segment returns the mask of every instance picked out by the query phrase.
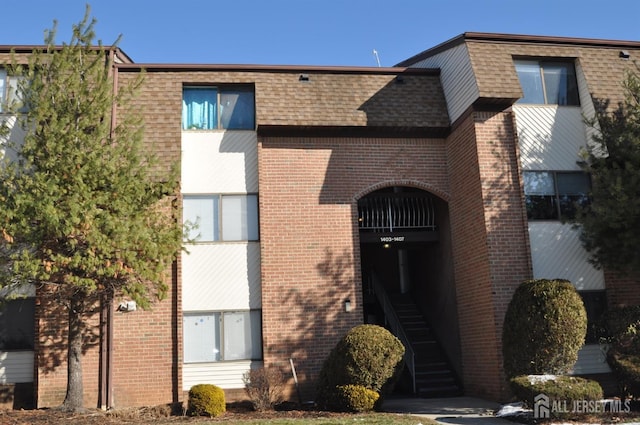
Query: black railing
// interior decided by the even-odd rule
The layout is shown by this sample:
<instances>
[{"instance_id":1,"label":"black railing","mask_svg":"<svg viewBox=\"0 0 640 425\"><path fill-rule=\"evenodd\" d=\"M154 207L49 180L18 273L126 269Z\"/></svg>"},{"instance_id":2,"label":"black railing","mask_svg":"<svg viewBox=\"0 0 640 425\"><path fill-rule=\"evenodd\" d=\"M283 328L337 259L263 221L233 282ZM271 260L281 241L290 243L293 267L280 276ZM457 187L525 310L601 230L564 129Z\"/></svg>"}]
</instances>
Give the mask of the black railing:
<instances>
[{"instance_id":1,"label":"black railing","mask_svg":"<svg viewBox=\"0 0 640 425\"><path fill-rule=\"evenodd\" d=\"M412 230L436 230L434 202L432 198L427 196L417 196L413 195L405 196L396 194L388 196L376 196L363 198L358 203L359 225L360 229L378 232L388 232Z\"/></svg>"}]
</instances>

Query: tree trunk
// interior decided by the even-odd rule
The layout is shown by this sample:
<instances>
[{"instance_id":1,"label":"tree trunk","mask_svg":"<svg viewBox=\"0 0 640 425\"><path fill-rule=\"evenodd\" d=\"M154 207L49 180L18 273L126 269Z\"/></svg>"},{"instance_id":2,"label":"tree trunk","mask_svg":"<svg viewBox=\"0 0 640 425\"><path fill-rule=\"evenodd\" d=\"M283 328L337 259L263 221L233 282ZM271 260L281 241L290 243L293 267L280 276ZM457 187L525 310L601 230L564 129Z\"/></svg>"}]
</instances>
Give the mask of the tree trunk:
<instances>
[{"instance_id":1,"label":"tree trunk","mask_svg":"<svg viewBox=\"0 0 640 425\"><path fill-rule=\"evenodd\" d=\"M72 296L68 316L68 369L67 373L68 377L66 396L62 406L64 410L71 411L82 411L84 406L83 399L83 376L82 369L83 323L84 297L82 293L77 293Z\"/></svg>"}]
</instances>

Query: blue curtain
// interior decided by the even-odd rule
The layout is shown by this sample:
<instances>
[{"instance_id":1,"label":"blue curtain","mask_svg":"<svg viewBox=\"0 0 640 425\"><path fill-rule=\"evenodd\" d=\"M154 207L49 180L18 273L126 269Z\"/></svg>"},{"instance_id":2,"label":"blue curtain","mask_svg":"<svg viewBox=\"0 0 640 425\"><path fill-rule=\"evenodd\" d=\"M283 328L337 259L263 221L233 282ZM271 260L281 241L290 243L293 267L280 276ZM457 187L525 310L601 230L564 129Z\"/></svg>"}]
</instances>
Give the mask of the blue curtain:
<instances>
[{"instance_id":1,"label":"blue curtain","mask_svg":"<svg viewBox=\"0 0 640 425\"><path fill-rule=\"evenodd\" d=\"M183 129L187 130L192 129L217 129L217 89L213 88L198 88L184 88L183 93L183 108L182 115Z\"/></svg>"}]
</instances>

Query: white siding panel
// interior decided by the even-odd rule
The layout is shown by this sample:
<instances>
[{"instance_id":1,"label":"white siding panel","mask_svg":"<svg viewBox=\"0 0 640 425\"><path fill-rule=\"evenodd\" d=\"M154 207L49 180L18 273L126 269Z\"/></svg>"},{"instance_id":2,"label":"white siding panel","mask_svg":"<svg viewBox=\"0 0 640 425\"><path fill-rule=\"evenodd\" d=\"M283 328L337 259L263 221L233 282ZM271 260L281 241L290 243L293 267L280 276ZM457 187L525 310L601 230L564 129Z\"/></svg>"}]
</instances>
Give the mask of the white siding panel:
<instances>
[{"instance_id":1,"label":"white siding panel","mask_svg":"<svg viewBox=\"0 0 640 425\"><path fill-rule=\"evenodd\" d=\"M578 353L578 359L573 369L572 374L578 375L581 374L595 374L612 372L606 360L606 354L607 346L596 344L586 344Z\"/></svg>"},{"instance_id":2,"label":"white siding panel","mask_svg":"<svg viewBox=\"0 0 640 425\"><path fill-rule=\"evenodd\" d=\"M576 107L540 106L527 106L515 105L513 109L515 113L521 158L522 168L526 170L581 170L577 163L580 159L579 151L586 146L586 132L581 109Z\"/></svg>"},{"instance_id":3,"label":"white siding panel","mask_svg":"<svg viewBox=\"0 0 640 425\"><path fill-rule=\"evenodd\" d=\"M4 122L4 123L8 129L8 134L0 136L0 156L2 159L6 159L12 162L17 159L14 149L6 150L6 143L9 142L18 146L22 145L26 132L18 122L16 116L0 114L0 122Z\"/></svg>"},{"instance_id":4,"label":"white siding panel","mask_svg":"<svg viewBox=\"0 0 640 425\"><path fill-rule=\"evenodd\" d=\"M602 271L595 268L588 261L588 254L583 247L579 238L579 230L572 227L572 225L559 222L529 222L529 234L534 278L558 278L570 280L578 290L601 290L605 288L604 275Z\"/></svg>"},{"instance_id":5,"label":"white siding panel","mask_svg":"<svg viewBox=\"0 0 640 425\"><path fill-rule=\"evenodd\" d=\"M576 64L576 75L580 98L580 102L583 116L590 119L595 117L595 108L589 87L580 62L579 59ZM593 125L586 125L585 130L587 138L587 143L593 146L597 146L592 143L593 137L599 134L600 129L597 123Z\"/></svg>"},{"instance_id":6,"label":"white siding panel","mask_svg":"<svg viewBox=\"0 0 640 425\"><path fill-rule=\"evenodd\" d=\"M224 362L188 364L183 364L183 390L187 391L193 386L199 384L212 384L218 386L223 389L233 389L244 388L244 384L242 378L244 373L253 368L258 368L262 366L264 362L247 360L247 361Z\"/></svg>"},{"instance_id":7,"label":"white siding panel","mask_svg":"<svg viewBox=\"0 0 640 425\"><path fill-rule=\"evenodd\" d=\"M257 134L252 131L218 131L214 132L194 131L183 131L182 136L182 192L191 194L206 193L253 193L258 192Z\"/></svg>"},{"instance_id":8,"label":"white siding panel","mask_svg":"<svg viewBox=\"0 0 640 425\"><path fill-rule=\"evenodd\" d=\"M0 351L0 384L27 383L33 382L34 366L34 351L10 351L6 352Z\"/></svg>"},{"instance_id":9,"label":"white siding panel","mask_svg":"<svg viewBox=\"0 0 640 425\"><path fill-rule=\"evenodd\" d=\"M191 245L187 247L189 253L182 253L183 311L208 311L261 308L260 259L260 250L259 243L228 243Z\"/></svg>"},{"instance_id":10,"label":"white siding panel","mask_svg":"<svg viewBox=\"0 0 640 425\"><path fill-rule=\"evenodd\" d=\"M451 49L435 55L413 65L411 67L426 68L437 68L441 69L441 82L447 104L450 122L455 122L465 111L470 106L479 98L479 92L470 59L467 47L464 43Z\"/></svg>"}]
</instances>

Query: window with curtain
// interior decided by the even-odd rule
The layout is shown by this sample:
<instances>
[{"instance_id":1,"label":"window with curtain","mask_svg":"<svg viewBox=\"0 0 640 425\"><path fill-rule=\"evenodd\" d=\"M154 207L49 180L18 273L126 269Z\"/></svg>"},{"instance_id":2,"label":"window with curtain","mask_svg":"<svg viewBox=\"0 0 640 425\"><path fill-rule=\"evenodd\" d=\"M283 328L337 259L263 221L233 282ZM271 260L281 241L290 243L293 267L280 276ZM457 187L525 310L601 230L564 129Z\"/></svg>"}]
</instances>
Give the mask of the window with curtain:
<instances>
[{"instance_id":1,"label":"window with curtain","mask_svg":"<svg viewBox=\"0 0 640 425\"><path fill-rule=\"evenodd\" d=\"M246 195L183 195L183 220L189 231L187 240L197 242L232 241L257 241L259 237L258 218L258 200L256 194Z\"/></svg>"},{"instance_id":2,"label":"window with curtain","mask_svg":"<svg viewBox=\"0 0 640 425\"><path fill-rule=\"evenodd\" d=\"M183 317L184 347L184 361L188 363L245 360L260 360L262 356L261 310L256 310L243 311L211 312L185 313Z\"/></svg>"},{"instance_id":3,"label":"window with curtain","mask_svg":"<svg viewBox=\"0 0 640 425\"><path fill-rule=\"evenodd\" d=\"M527 215L529 220L550 220L571 219L575 217L578 208L587 206L589 202L590 178L587 173L579 172L537 171L523 171Z\"/></svg>"},{"instance_id":4,"label":"window with curtain","mask_svg":"<svg viewBox=\"0 0 640 425\"><path fill-rule=\"evenodd\" d=\"M245 88L221 87L183 87L183 96L182 125L183 130L207 130L226 129L253 130L255 126L255 97L253 91Z\"/></svg>"},{"instance_id":5,"label":"window with curtain","mask_svg":"<svg viewBox=\"0 0 640 425\"><path fill-rule=\"evenodd\" d=\"M577 82L574 64L569 62L539 61L516 60L515 65L523 93L523 97L517 102L524 104L550 104L572 106L579 106L579 98Z\"/></svg>"}]
</instances>

